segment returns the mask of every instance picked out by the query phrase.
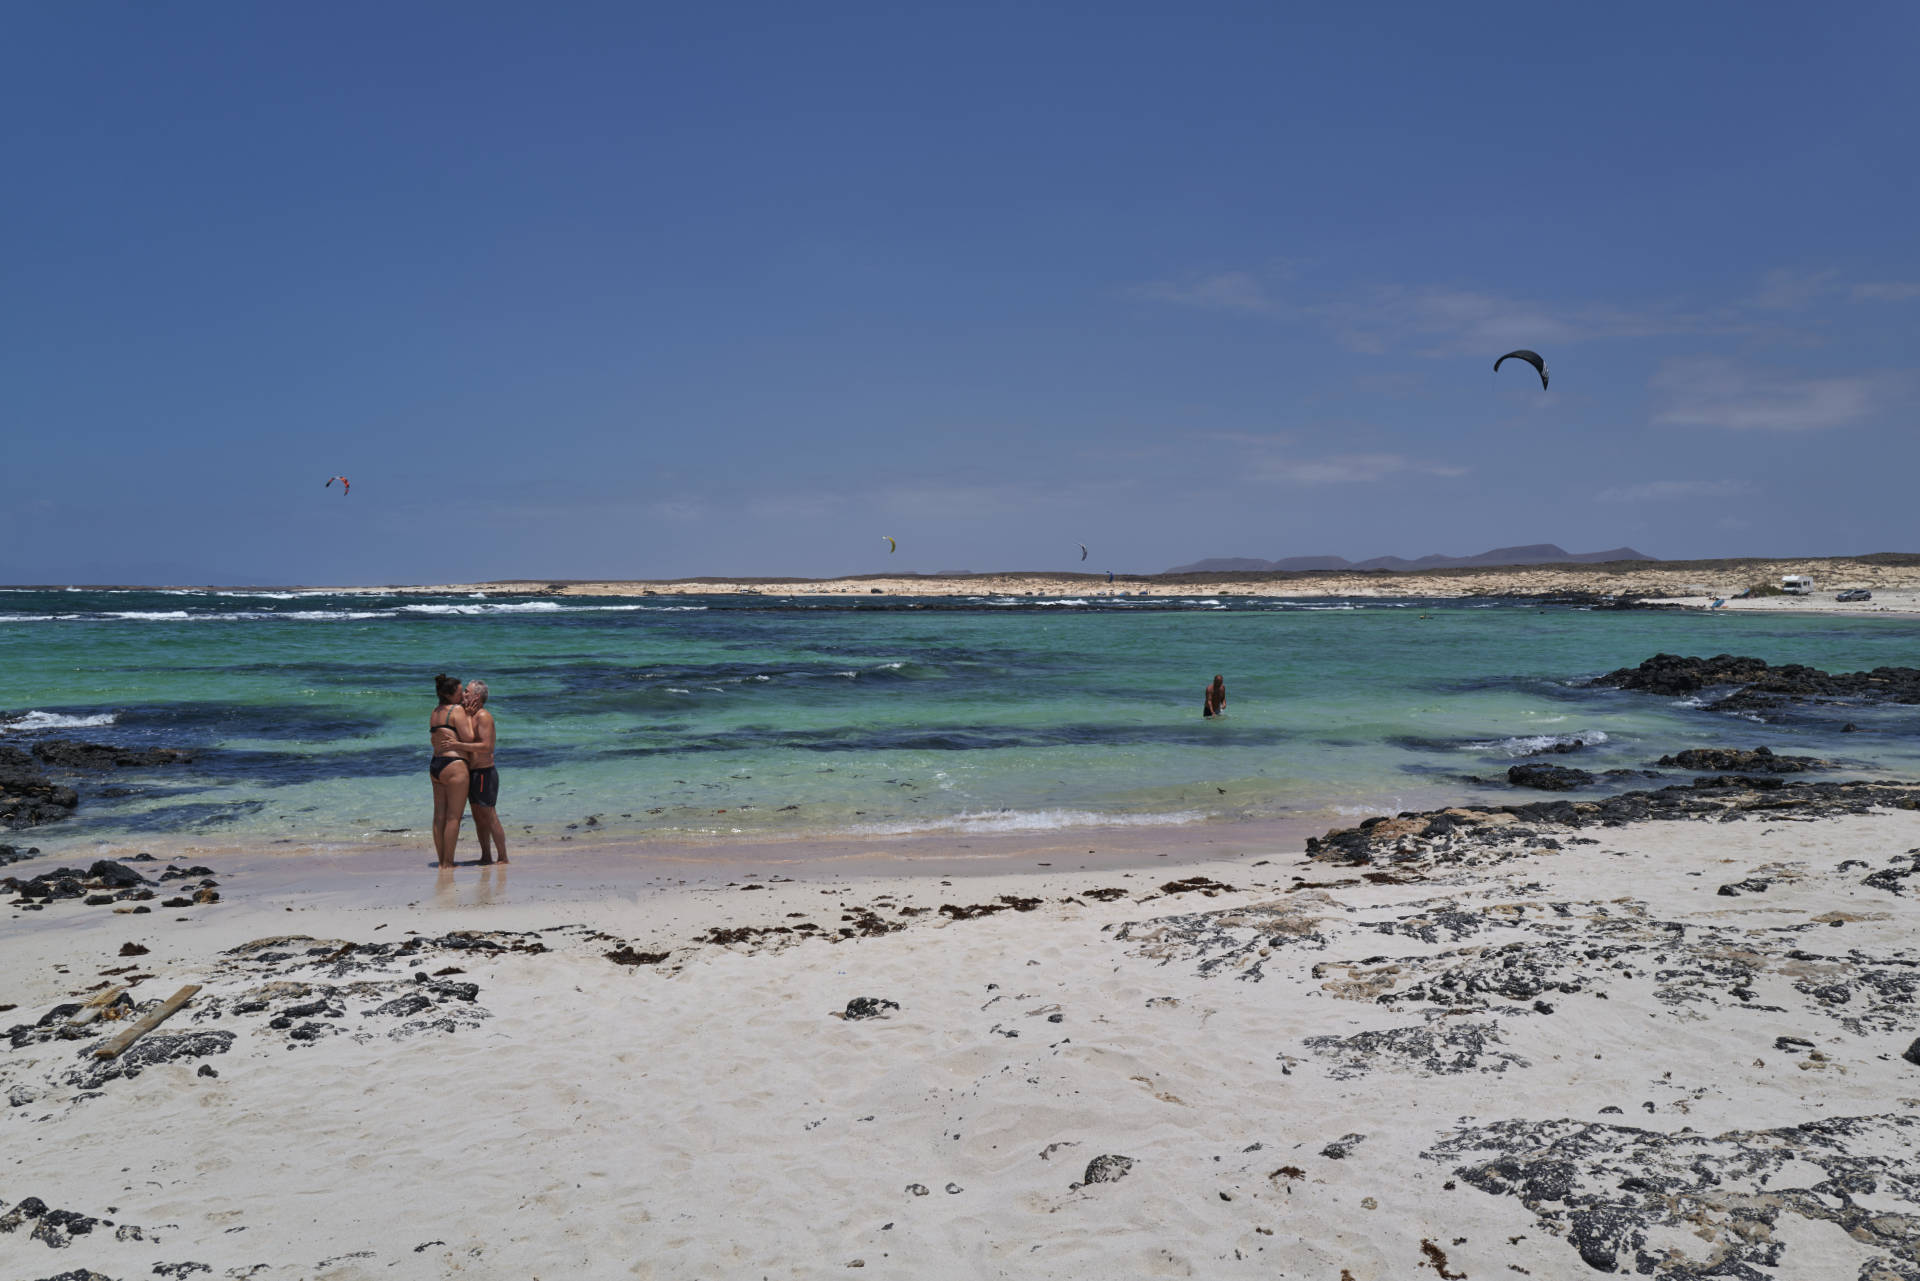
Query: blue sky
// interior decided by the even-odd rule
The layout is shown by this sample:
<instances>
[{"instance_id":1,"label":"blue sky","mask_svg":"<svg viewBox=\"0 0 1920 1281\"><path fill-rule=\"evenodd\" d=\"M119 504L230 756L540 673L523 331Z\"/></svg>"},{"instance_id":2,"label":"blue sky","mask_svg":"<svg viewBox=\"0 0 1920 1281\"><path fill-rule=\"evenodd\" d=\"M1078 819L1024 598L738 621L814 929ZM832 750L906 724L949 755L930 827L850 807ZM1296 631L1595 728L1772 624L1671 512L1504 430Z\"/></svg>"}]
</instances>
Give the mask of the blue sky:
<instances>
[{"instance_id":1,"label":"blue sky","mask_svg":"<svg viewBox=\"0 0 1920 1281\"><path fill-rule=\"evenodd\" d=\"M329 582L1076 567L1146 571L1204 557L1461 553L1534 540L1676 557L1920 550L1912 522L1920 303L1916 5L1362 5L250 5L13 5L1 20L0 580ZM1492 378L1492 358L1521 345L1547 355L1550 393L1512 363Z\"/></svg>"}]
</instances>

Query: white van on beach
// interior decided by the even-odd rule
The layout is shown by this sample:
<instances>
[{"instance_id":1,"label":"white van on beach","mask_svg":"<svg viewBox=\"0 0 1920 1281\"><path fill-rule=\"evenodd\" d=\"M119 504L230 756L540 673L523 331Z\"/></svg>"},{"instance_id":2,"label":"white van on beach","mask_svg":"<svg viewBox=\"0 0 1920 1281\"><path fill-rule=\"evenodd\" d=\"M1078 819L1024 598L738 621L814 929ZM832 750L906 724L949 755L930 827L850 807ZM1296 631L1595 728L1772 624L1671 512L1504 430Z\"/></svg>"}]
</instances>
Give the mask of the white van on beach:
<instances>
[{"instance_id":1,"label":"white van on beach","mask_svg":"<svg viewBox=\"0 0 1920 1281\"><path fill-rule=\"evenodd\" d=\"M1781 590L1787 594L1802 595L1810 595L1814 590L1814 582L1810 577L1798 575L1788 575L1781 578Z\"/></svg>"}]
</instances>

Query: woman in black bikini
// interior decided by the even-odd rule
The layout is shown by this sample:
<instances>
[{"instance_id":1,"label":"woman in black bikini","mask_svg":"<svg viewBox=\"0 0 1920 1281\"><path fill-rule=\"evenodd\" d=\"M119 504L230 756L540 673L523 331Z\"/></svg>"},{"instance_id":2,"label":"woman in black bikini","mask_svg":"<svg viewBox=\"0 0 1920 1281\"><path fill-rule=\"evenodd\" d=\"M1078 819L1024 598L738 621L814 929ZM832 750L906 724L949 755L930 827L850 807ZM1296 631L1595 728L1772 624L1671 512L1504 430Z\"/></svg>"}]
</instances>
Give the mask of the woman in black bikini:
<instances>
[{"instance_id":1,"label":"woman in black bikini","mask_svg":"<svg viewBox=\"0 0 1920 1281\"><path fill-rule=\"evenodd\" d=\"M471 736L470 722L462 703L462 683L456 678L441 673L435 678L438 706L430 713L429 724L432 755L429 767L434 799L433 836L439 867L451 869L469 789L469 766L455 745Z\"/></svg>"}]
</instances>

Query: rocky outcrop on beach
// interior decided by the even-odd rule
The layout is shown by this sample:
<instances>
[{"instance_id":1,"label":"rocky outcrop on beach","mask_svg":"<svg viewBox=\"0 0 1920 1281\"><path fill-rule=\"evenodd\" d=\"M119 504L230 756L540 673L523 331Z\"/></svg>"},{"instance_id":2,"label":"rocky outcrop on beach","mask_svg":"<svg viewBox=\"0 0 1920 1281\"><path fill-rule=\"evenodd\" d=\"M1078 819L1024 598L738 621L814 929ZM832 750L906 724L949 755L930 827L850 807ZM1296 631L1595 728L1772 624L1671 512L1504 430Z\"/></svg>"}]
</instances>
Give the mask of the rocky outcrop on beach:
<instances>
[{"instance_id":1,"label":"rocky outcrop on beach","mask_svg":"<svg viewBox=\"0 0 1920 1281\"><path fill-rule=\"evenodd\" d=\"M542 953L549 949L533 935L460 931L448 935L363 944L297 935L262 938L229 950L207 987L162 1031L150 1033L117 1058L100 1061L92 1053L105 1038L159 1004L158 997L139 1002L122 993L95 1022L78 1029L70 1022L83 1008L77 1001L55 1005L35 1022L13 1025L0 1038L15 1051L82 1043L79 1048L42 1060L38 1073L10 1072L8 1101L16 1108L31 1102L81 1104L114 1082L133 1079L148 1069L174 1064L197 1067L198 1076L219 1077L207 1059L268 1044L287 1051L307 1048L334 1036L399 1041L474 1028L493 1015L479 1001L479 984L453 977L465 973L459 965L425 969L428 960ZM129 966L110 974L110 980L130 985L155 976L126 974Z\"/></svg>"},{"instance_id":2,"label":"rocky outcrop on beach","mask_svg":"<svg viewBox=\"0 0 1920 1281\"><path fill-rule=\"evenodd\" d=\"M1759 658L1721 654L1711 658L1686 657L1661 653L1632 668L1620 668L1588 682L1589 688L1618 688L1678 698L1724 687L1737 687L1710 705L1721 710L1759 710L1792 701L1835 700L1920 704L1920 668L1880 667L1871 671L1834 674L1799 664L1771 666Z\"/></svg>"},{"instance_id":3,"label":"rocky outcrop on beach","mask_svg":"<svg viewBox=\"0 0 1920 1281\"><path fill-rule=\"evenodd\" d=\"M1490 807L1460 807L1371 818L1352 828L1336 829L1306 842L1309 858L1348 864L1397 864L1435 855L1452 861L1478 854L1510 853L1525 845L1553 845L1540 829L1583 829L1650 820L1728 821L1746 817L1826 817L1869 812L1877 808L1920 810L1920 783L1859 781L1851 782L1792 781L1769 775L1732 775L1697 778L1690 785L1629 792L1591 801L1546 801Z\"/></svg>"},{"instance_id":4,"label":"rocky outcrop on beach","mask_svg":"<svg viewBox=\"0 0 1920 1281\"><path fill-rule=\"evenodd\" d=\"M1529 763L1511 766L1506 779L1511 785L1542 790L1569 790L1592 784L1597 776L1589 771L1550 764Z\"/></svg>"},{"instance_id":5,"label":"rocky outcrop on beach","mask_svg":"<svg viewBox=\"0 0 1920 1281\"><path fill-rule=\"evenodd\" d=\"M1402 813L1321 837L1315 856L1353 863L1357 876L1296 882L1278 899L1133 921L1114 932L1133 955L1214 983L1300 984L1310 995L1353 1003L1347 1020L1375 1026L1306 1035L1276 1054L1281 1076L1365 1083L1373 1095L1444 1093L1451 1078L1501 1077L1497 1116L1446 1118L1397 1169L1431 1166L1446 1192L1518 1202L1538 1227L1525 1236L1501 1233L1509 1247L1536 1240L1563 1264L1544 1274L1540 1258L1512 1272L1562 1276L1564 1268L1667 1278L1829 1276L1878 1281L1920 1277L1920 1186L1910 1157L1920 1129L1907 1094L1882 1107L1864 1077L1897 1094L1909 1088L1896 1060L1919 1063L1920 965L1893 910L1920 871L1920 849L1856 859L1817 841L1760 843L1737 836L1734 824L1920 808L1920 784L1814 784L1761 775L1780 787L1671 788L1621 799L1641 817L1710 823L1697 837L1630 831L1589 802ZM1780 1105L1780 1096L1814 1099L1825 1085L1861 1100L1845 1107ZM1913 821L1896 824L1857 845L1912 844ZM1714 889L1710 875L1744 849L1747 875ZM1640 881L1609 875L1616 857L1648 870ZM1451 1244L1487 1253L1479 1236L1464 1229ZM1818 1239L1845 1243L1845 1253L1822 1254ZM1578 1089L1540 1089L1571 1074ZM1280 1009L1284 991L1259 1003Z\"/></svg>"},{"instance_id":6,"label":"rocky outcrop on beach","mask_svg":"<svg viewBox=\"0 0 1920 1281\"><path fill-rule=\"evenodd\" d=\"M158 905L170 909L207 905L222 901L212 868L195 865L167 865L156 878L150 878L117 860L97 860L85 870L60 866L27 878L12 876L0 877L0 891L17 895L11 905L25 911L38 911L57 903L77 900L87 907L111 906L116 914L144 915L153 910L147 905L158 897L159 888L173 882L174 894ZM129 861L153 862L152 856L143 852Z\"/></svg>"},{"instance_id":7,"label":"rocky outcrop on beach","mask_svg":"<svg viewBox=\"0 0 1920 1281\"><path fill-rule=\"evenodd\" d=\"M1920 1137L1920 1118L1897 1115L1833 1117L1769 1130L1671 1134L1625 1125L1566 1120L1543 1123L1511 1120L1464 1127L1423 1154L1435 1162L1467 1161L1454 1169L1460 1181L1491 1196L1515 1198L1570 1247L1590 1270L1676 1277L1757 1277L1791 1262L1781 1229L1794 1219L1834 1225L1854 1240L1892 1256L1884 1267L1870 1263L1858 1275L1861 1281L1899 1281L1920 1273L1891 1259L1912 1263L1920 1216L1873 1211L1853 1198L1880 1187L1914 1188L1909 1156ZM1659 1239L1682 1237L1701 1242L1707 1255L1695 1266L1677 1265ZM1774 1187L1770 1181L1795 1168L1802 1173Z\"/></svg>"},{"instance_id":8,"label":"rocky outcrop on beach","mask_svg":"<svg viewBox=\"0 0 1920 1281\"><path fill-rule=\"evenodd\" d=\"M24 847L0 842L0 868L38 856L40 852L39 847Z\"/></svg>"},{"instance_id":9,"label":"rocky outcrop on beach","mask_svg":"<svg viewBox=\"0 0 1920 1281\"><path fill-rule=\"evenodd\" d=\"M1762 746L1750 750L1723 748L1688 749L1661 757L1657 763L1661 766L1696 771L1730 771L1742 773L1794 773L1833 767L1832 763L1812 757L1775 755L1768 747Z\"/></svg>"},{"instance_id":10,"label":"rocky outcrop on beach","mask_svg":"<svg viewBox=\"0 0 1920 1281\"><path fill-rule=\"evenodd\" d=\"M39 740L26 750L9 745L0 745L0 827L16 830L55 822L70 816L79 805L79 792L48 777L47 769L92 772L123 768L147 768L184 763L194 758L191 752L171 748L138 749L56 738Z\"/></svg>"},{"instance_id":11,"label":"rocky outcrop on beach","mask_svg":"<svg viewBox=\"0 0 1920 1281\"><path fill-rule=\"evenodd\" d=\"M78 805L78 796L74 789L51 782L40 764L30 753L8 745L0 745L0 826L15 830L50 823L69 816Z\"/></svg>"},{"instance_id":12,"label":"rocky outcrop on beach","mask_svg":"<svg viewBox=\"0 0 1920 1281\"><path fill-rule=\"evenodd\" d=\"M51 1249L62 1249L70 1245L75 1237L91 1237L96 1233L120 1242L148 1240L139 1225L117 1223L111 1218L86 1214L79 1211L53 1207L37 1196L27 1196L0 1217L0 1234L18 1234ZM82 1269L60 1274L75 1281L112 1281L101 1274ZM49 1277L46 1281L61 1281Z\"/></svg>"},{"instance_id":13,"label":"rocky outcrop on beach","mask_svg":"<svg viewBox=\"0 0 1920 1281\"><path fill-rule=\"evenodd\" d=\"M59 768L91 771L119 768L143 768L190 762L194 757L191 751L169 748L140 749L74 740L56 739L42 739L31 746L32 755L45 765Z\"/></svg>"}]
</instances>

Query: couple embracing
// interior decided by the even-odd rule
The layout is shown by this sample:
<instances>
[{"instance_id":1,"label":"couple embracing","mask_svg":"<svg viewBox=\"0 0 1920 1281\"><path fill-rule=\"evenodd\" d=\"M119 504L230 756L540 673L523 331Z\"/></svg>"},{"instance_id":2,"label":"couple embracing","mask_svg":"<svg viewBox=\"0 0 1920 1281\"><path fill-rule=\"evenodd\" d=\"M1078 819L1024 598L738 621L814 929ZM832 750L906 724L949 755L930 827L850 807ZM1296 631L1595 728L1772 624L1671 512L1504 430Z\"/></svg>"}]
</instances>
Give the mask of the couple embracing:
<instances>
[{"instance_id":1,"label":"couple embracing","mask_svg":"<svg viewBox=\"0 0 1920 1281\"><path fill-rule=\"evenodd\" d=\"M496 811L500 779L494 763L495 726L492 714L485 709L488 692L485 682L477 679L463 686L458 679L441 673L435 679L438 705L430 715L430 775L434 799L433 838L439 868L451 868L465 808L470 801L481 848L480 865L492 865L497 850L499 863L508 863L504 832Z\"/></svg>"}]
</instances>

